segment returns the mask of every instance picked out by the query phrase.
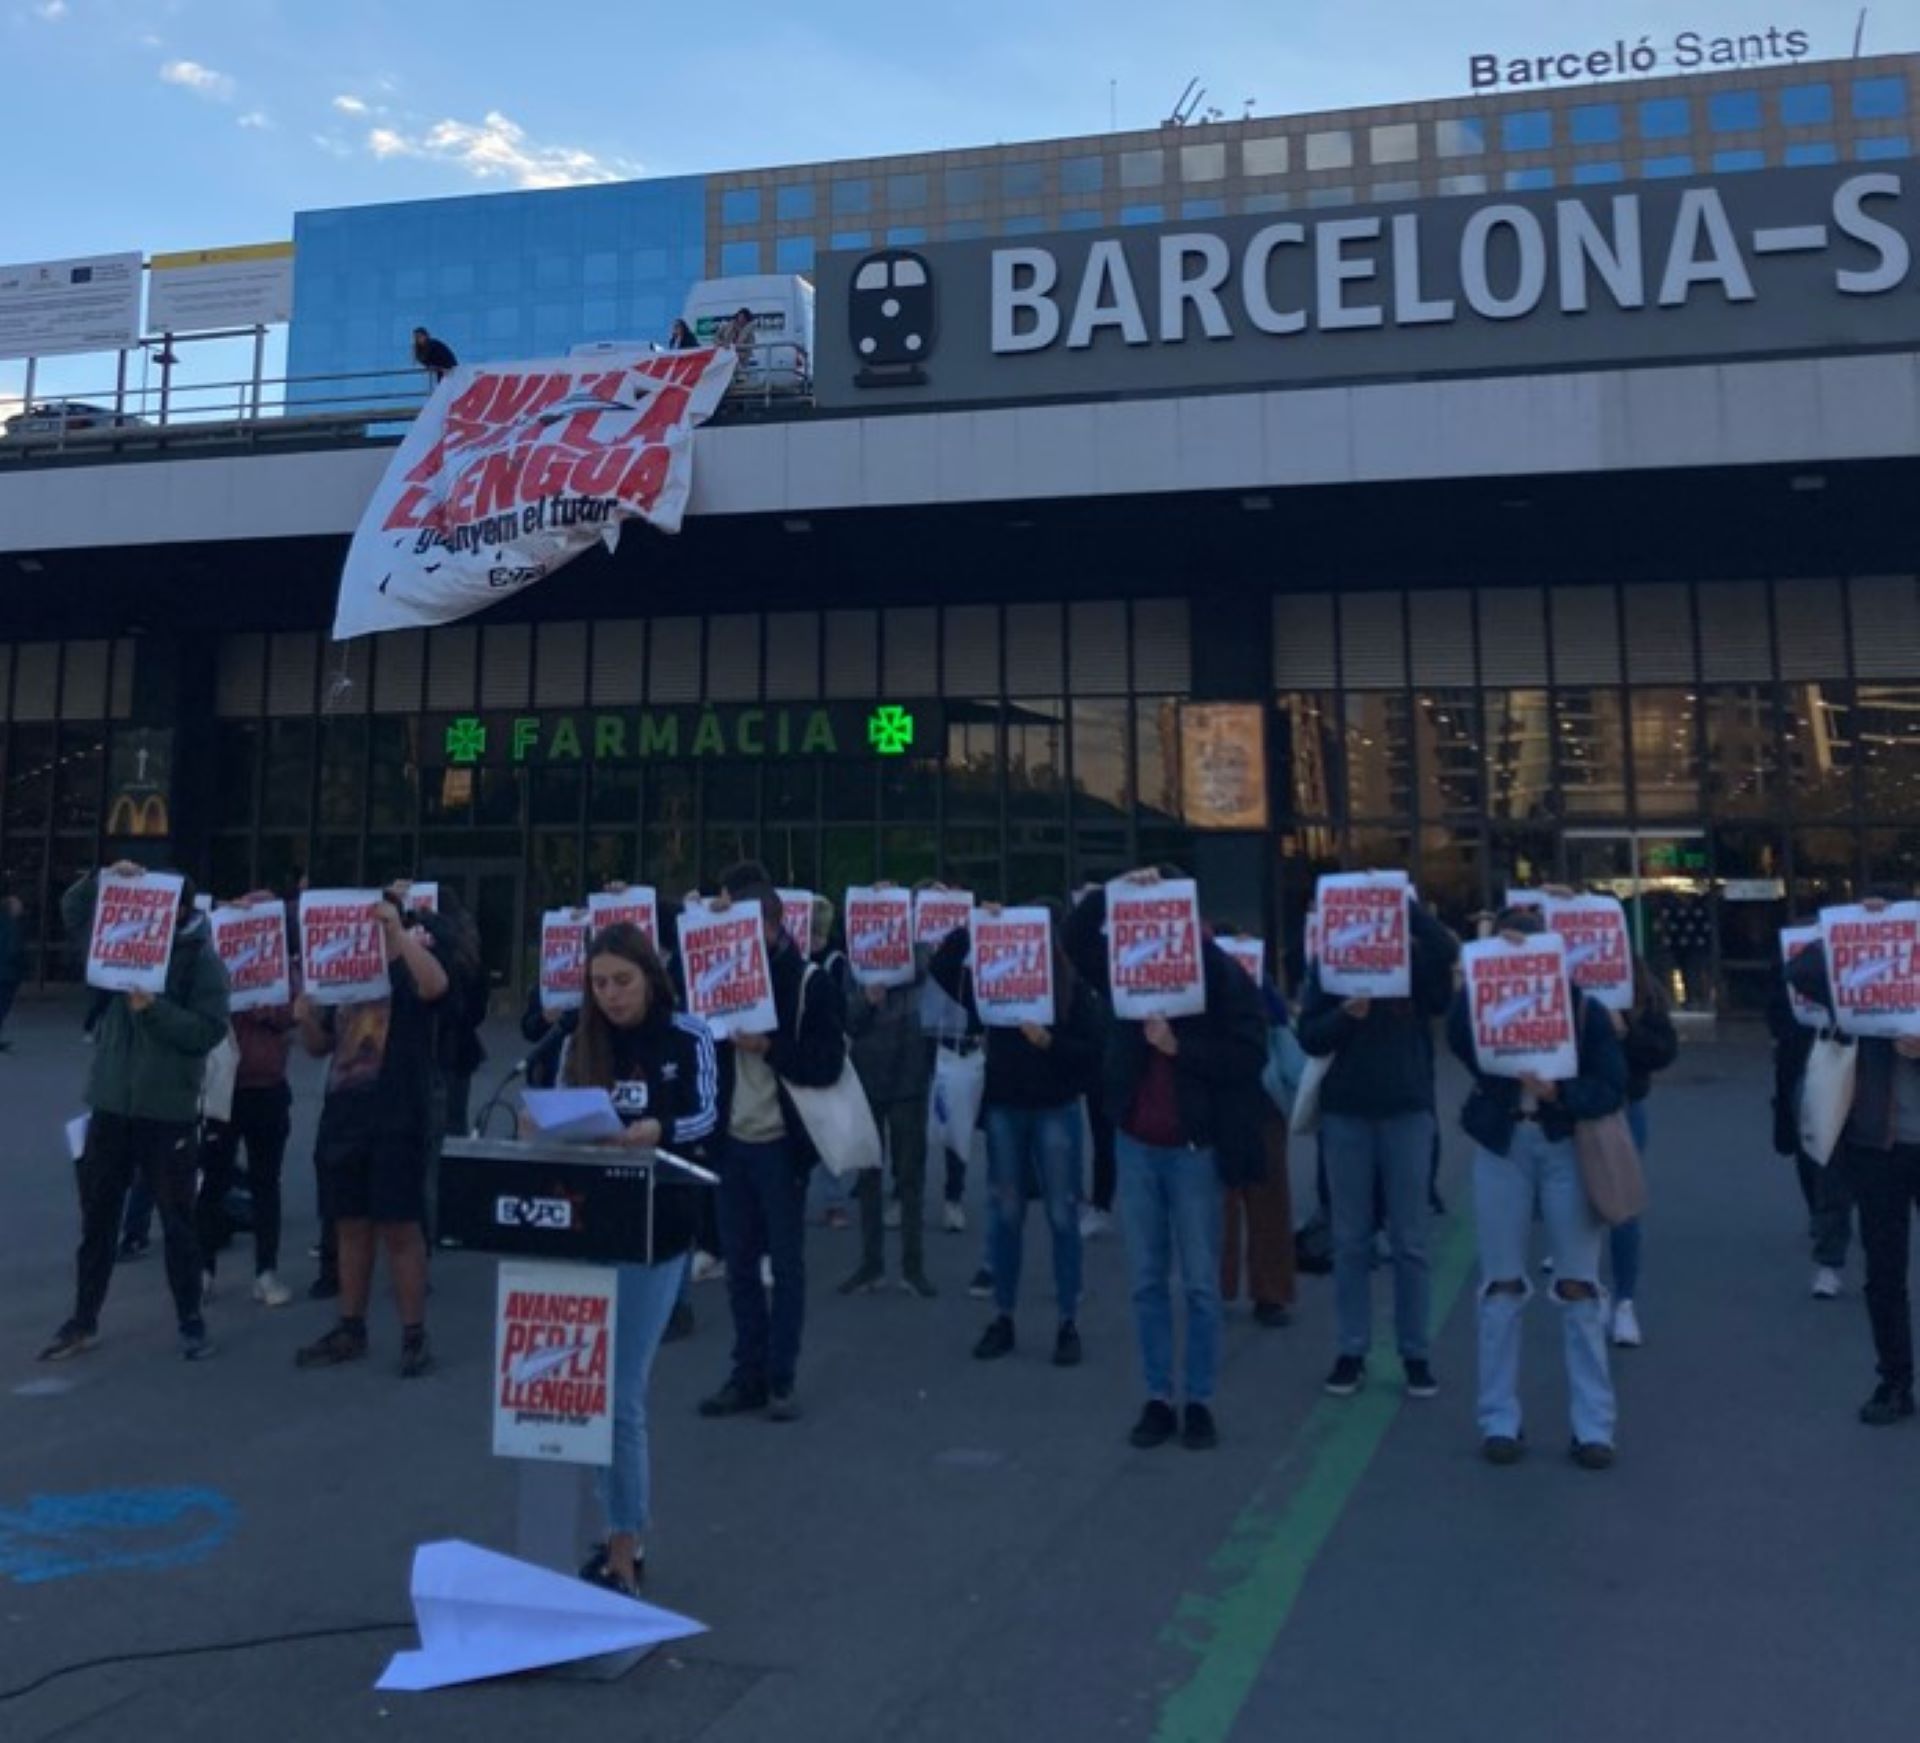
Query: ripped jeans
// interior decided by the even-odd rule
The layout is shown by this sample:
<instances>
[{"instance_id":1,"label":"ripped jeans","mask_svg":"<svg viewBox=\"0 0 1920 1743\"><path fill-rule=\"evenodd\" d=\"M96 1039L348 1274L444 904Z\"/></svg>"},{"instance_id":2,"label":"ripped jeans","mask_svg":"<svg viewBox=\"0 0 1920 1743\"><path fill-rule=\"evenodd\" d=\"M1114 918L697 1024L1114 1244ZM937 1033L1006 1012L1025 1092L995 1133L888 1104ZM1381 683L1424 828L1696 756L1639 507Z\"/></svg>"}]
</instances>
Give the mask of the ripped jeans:
<instances>
[{"instance_id":1,"label":"ripped jeans","mask_svg":"<svg viewBox=\"0 0 1920 1743\"><path fill-rule=\"evenodd\" d=\"M1507 1157L1476 1149L1474 1175L1480 1271L1478 1310L1478 1421L1482 1437L1520 1435L1519 1372L1524 1310L1533 1291L1528 1258L1534 1209L1537 1200L1554 1266L1552 1296L1559 1317L1574 1439L1584 1443L1614 1444L1616 1408L1606 1343L1607 1299L1598 1279L1604 1229L1588 1203L1571 1141L1550 1142L1536 1123L1518 1123ZM1592 1296L1568 1299L1561 1290L1582 1283L1592 1286ZM1519 1285L1517 1291L1494 1289L1497 1284Z\"/></svg>"}]
</instances>

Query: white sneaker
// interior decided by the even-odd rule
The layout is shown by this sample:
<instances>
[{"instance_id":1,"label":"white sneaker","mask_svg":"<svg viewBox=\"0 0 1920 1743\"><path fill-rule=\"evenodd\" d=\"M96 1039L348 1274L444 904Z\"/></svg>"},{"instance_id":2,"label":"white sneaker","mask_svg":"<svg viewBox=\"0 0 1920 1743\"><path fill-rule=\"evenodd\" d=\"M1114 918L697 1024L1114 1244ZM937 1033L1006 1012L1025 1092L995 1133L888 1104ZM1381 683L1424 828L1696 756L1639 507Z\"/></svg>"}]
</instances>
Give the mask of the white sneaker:
<instances>
[{"instance_id":1,"label":"white sneaker","mask_svg":"<svg viewBox=\"0 0 1920 1743\"><path fill-rule=\"evenodd\" d=\"M210 1302L215 1298L216 1290L216 1279L213 1271L203 1272L201 1301L203 1305Z\"/></svg>"},{"instance_id":2,"label":"white sneaker","mask_svg":"<svg viewBox=\"0 0 1920 1743\"><path fill-rule=\"evenodd\" d=\"M890 1230L896 1230L902 1227L903 1219L903 1212L897 1199L889 1199L885 1206L883 1218L884 1227Z\"/></svg>"},{"instance_id":3,"label":"white sneaker","mask_svg":"<svg viewBox=\"0 0 1920 1743\"><path fill-rule=\"evenodd\" d=\"M760 1262L760 1279L763 1287L770 1290L774 1284L774 1274L770 1256L763 1256Z\"/></svg>"},{"instance_id":4,"label":"white sneaker","mask_svg":"<svg viewBox=\"0 0 1920 1743\"><path fill-rule=\"evenodd\" d=\"M1079 1221L1079 1231L1083 1241L1099 1238L1110 1233L1112 1228L1111 1214L1089 1204L1082 1209Z\"/></svg>"},{"instance_id":5,"label":"white sneaker","mask_svg":"<svg viewBox=\"0 0 1920 1743\"><path fill-rule=\"evenodd\" d=\"M1622 1300L1616 1305L1612 1325L1612 1341L1615 1346L1625 1348L1637 1348L1643 1345L1643 1337L1632 1300Z\"/></svg>"},{"instance_id":6,"label":"white sneaker","mask_svg":"<svg viewBox=\"0 0 1920 1743\"><path fill-rule=\"evenodd\" d=\"M726 1267L724 1261L704 1252L696 1252L691 1269L691 1280L695 1283L700 1283L726 1280Z\"/></svg>"},{"instance_id":7,"label":"white sneaker","mask_svg":"<svg viewBox=\"0 0 1920 1743\"><path fill-rule=\"evenodd\" d=\"M1841 1295L1843 1288L1842 1279L1837 1271L1830 1267L1822 1266L1816 1270L1811 1289L1812 1297L1822 1300L1833 1300Z\"/></svg>"},{"instance_id":8,"label":"white sneaker","mask_svg":"<svg viewBox=\"0 0 1920 1743\"><path fill-rule=\"evenodd\" d=\"M942 1215L942 1226L945 1231L956 1234L965 1232L967 1228L967 1217L963 1203L948 1200L943 1204Z\"/></svg>"},{"instance_id":9,"label":"white sneaker","mask_svg":"<svg viewBox=\"0 0 1920 1743\"><path fill-rule=\"evenodd\" d=\"M293 1291L278 1279L276 1274L268 1272L257 1276L252 1287L252 1297L256 1303L269 1308L277 1308L289 1304L293 1298Z\"/></svg>"}]
</instances>

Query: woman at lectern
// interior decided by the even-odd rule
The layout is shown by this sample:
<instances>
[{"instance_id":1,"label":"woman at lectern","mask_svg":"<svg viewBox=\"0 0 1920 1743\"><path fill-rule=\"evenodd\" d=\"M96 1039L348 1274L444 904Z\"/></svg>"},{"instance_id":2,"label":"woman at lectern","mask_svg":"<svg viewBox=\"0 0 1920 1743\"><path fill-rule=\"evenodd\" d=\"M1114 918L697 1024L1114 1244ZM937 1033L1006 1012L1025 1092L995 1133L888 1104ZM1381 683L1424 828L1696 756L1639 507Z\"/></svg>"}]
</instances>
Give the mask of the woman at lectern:
<instances>
[{"instance_id":1,"label":"woman at lectern","mask_svg":"<svg viewBox=\"0 0 1920 1743\"><path fill-rule=\"evenodd\" d=\"M626 1128L617 1144L665 1150L698 1162L721 1135L718 1064L713 1038L702 1021L676 1011L671 979L646 934L631 924L614 924L590 939L588 949L588 993L577 1028L566 1044L557 1075L564 1086L606 1088ZM635 1596L642 1581L651 1504L646 1399L651 1370L699 1233L704 1185L663 1174L655 1182L652 1263L619 1265L615 1346L613 1463L601 1481L609 1538L582 1571L587 1580Z\"/></svg>"}]
</instances>

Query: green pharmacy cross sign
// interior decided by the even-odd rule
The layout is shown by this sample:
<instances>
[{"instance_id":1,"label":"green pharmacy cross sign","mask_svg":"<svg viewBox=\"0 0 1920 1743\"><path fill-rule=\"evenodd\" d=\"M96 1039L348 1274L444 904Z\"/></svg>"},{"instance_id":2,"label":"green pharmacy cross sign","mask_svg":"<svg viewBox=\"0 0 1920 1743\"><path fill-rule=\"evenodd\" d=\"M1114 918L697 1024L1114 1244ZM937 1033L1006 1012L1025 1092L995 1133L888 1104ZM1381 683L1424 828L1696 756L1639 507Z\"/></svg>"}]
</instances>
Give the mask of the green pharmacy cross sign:
<instances>
[{"instance_id":1,"label":"green pharmacy cross sign","mask_svg":"<svg viewBox=\"0 0 1920 1743\"><path fill-rule=\"evenodd\" d=\"M945 742L945 709L939 702L744 704L439 716L428 719L422 742L427 756L439 755L452 768L564 765L588 762L624 764L669 760L721 760L902 758Z\"/></svg>"}]
</instances>

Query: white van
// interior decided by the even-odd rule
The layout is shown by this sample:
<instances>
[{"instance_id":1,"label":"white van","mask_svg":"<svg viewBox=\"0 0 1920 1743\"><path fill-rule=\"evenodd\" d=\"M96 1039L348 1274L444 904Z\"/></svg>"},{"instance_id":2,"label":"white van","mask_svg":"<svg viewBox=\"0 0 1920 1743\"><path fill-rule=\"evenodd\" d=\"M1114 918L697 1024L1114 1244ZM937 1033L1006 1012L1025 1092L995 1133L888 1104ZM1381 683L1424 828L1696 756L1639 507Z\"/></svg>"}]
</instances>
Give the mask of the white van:
<instances>
[{"instance_id":1,"label":"white van","mask_svg":"<svg viewBox=\"0 0 1920 1743\"><path fill-rule=\"evenodd\" d=\"M811 359L814 342L815 294L813 283L798 275L754 275L707 280L694 284L686 300L682 316L701 343L711 343L743 307L752 314L753 343L742 357L733 392L780 396L804 394L811 390Z\"/></svg>"}]
</instances>

